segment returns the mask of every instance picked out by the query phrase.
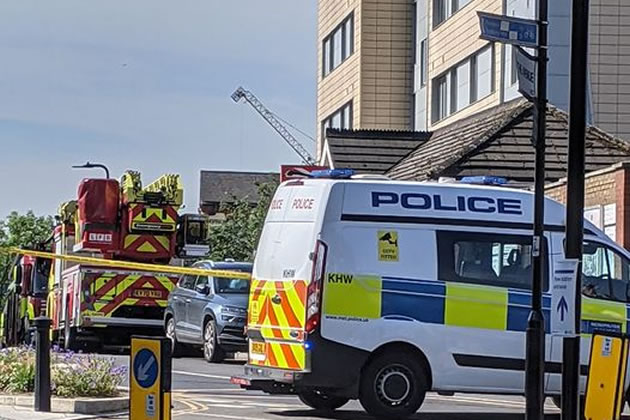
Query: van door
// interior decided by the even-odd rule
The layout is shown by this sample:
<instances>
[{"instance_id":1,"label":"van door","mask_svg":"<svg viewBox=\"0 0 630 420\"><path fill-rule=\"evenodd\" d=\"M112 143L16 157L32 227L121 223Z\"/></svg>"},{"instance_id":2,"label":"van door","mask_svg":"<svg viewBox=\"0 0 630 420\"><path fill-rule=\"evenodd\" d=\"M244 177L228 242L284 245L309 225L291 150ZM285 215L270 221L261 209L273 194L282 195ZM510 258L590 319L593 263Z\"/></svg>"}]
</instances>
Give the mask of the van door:
<instances>
[{"instance_id":1,"label":"van door","mask_svg":"<svg viewBox=\"0 0 630 420\"><path fill-rule=\"evenodd\" d=\"M630 260L627 256L627 251L622 250L611 244L595 239L585 239L584 244L581 283L580 290L582 294L580 360L580 380L581 392L585 390L591 335L596 330L617 333L627 333L628 315L630 308ZM558 394L561 390L562 337L553 337L552 344L552 363L550 367L554 373L550 379L548 392Z\"/></svg>"},{"instance_id":2,"label":"van door","mask_svg":"<svg viewBox=\"0 0 630 420\"><path fill-rule=\"evenodd\" d=\"M299 371L308 370L305 345L307 290L312 274L315 244L321 223L315 222L324 211L325 183L318 185L314 182L307 186L299 182L290 186L284 185L279 188L272 202L260 240L255 260L250 291L248 316L249 358L250 364Z\"/></svg>"},{"instance_id":3,"label":"van door","mask_svg":"<svg viewBox=\"0 0 630 420\"><path fill-rule=\"evenodd\" d=\"M444 324L450 328L444 334L448 350L458 368L452 378L452 384L461 389L477 389L481 386L488 392L522 392L524 384L525 350L526 340L525 334L531 303L532 261L532 236L523 234L450 231L437 231L439 279L446 282ZM549 317L550 297L546 293L543 297L543 310L545 318ZM548 290L548 274L543 280L543 290ZM547 258L547 241L544 242L543 255ZM479 376L483 374L483 384L479 382ZM549 264L545 264L547 274Z\"/></svg>"}]
</instances>

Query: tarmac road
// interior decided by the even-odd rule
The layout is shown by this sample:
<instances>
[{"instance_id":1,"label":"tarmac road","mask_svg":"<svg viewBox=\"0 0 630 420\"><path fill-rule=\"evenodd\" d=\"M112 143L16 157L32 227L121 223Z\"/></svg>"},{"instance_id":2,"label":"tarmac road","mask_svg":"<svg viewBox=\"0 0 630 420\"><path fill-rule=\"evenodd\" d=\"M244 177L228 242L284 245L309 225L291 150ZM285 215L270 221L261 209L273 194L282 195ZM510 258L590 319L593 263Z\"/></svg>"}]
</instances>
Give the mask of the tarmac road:
<instances>
[{"instance_id":1,"label":"tarmac road","mask_svg":"<svg viewBox=\"0 0 630 420\"><path fill-rule=\"evenodd\" d=\"M357 401L352 401L334 413L322 413L311 409L300 402L297 397L281 395L272 396L257 392L246 391L229 383L230 376L242 373L243 360L232 360L219 364L208 364L201 358L187 358L173 359L173 396L175 403L173 417L180 419L268 420L294 419L307 420L326 419L363 420L374 419L365 413ZM522 397L492 395L479 395L457 394L453 396L441 396L434 393L429 393L421 410L411 419L434 420L515 420L523 418L525 403ZM560 419L559 411L548 399L545 409L548 419ZM128 356L113 356L119 364L129 365Z\"/></svg>"}]
</instances>

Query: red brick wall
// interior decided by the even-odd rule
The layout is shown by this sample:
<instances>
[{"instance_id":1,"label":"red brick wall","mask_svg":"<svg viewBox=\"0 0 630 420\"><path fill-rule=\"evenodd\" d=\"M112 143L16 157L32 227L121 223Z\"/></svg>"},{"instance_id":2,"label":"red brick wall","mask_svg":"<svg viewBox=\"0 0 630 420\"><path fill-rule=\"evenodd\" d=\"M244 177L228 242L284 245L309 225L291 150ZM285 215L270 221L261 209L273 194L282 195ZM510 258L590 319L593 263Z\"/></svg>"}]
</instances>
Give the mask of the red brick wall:
<instances>
[{"instance_id":1,"label":"red brick wall","mask_svg":"<svg viewBox=\"0 0 630 420\"><path fill-rule=\"evenodd\" d=\"M601 205L616 203L616 242L630 250L630 166L622 165L616 165L609 170L592 175L587 174L585 181L585 208ZM558 183L546 188L546 195L551 198L566 205L566 181L559 184Z\"/></svg>"}]
</instances>

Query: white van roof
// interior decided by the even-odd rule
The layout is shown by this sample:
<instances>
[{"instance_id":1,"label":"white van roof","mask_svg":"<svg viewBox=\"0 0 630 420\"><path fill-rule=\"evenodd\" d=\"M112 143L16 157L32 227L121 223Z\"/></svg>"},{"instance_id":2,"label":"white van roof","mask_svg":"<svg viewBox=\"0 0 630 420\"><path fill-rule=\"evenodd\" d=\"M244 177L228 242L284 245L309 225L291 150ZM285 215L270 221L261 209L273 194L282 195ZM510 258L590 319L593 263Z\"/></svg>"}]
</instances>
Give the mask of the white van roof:
<instances>
[{"instance_id":1,"label":"white van roof","mask_svg":"<svg viewBox=\"0 0 630 420\"><path fill-rule=\"evenodd\" d=\"M367 221L377 221L397 223L421 223L426 218L428 223L437 220L449 225L449 220L479 226L502 226L523 229L530 229L533 221L533 192L514 188L471 184L457 182L451 183L373 180L367 179L323 179L319 178L285 182L283 186L287 184L298 184L317 189L330 190L333 195L337 189L343 189L342 216L342 220ZM545 203L545 220L546 230L564 231L565 206L547 197ZM606 236L595 226L585 219L585 228L587 233L602 237Z\"/></svg>"}]
</instances>

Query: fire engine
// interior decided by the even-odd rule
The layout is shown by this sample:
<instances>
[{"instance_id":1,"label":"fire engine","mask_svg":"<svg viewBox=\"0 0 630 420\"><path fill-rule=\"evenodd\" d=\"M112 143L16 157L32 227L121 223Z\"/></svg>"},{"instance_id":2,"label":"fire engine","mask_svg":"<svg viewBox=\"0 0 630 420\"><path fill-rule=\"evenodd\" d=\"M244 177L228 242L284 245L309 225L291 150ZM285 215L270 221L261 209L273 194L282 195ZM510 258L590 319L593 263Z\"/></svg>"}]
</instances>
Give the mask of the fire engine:
<instances>
[{"instance_id":1,"label":"fire engine","mask_svg":"<svg viewBox=\"0 0 630 420\"><path fill-rule=\"evenodd\" d=\"M12 269L8 300L3 316L3 340L8 346L31 341L30 325L34 317L45 314L52 319L52 338L69 350L81 345L126 344L132 334L162 334L163 316L169 294L174 288L179 276L155 271L144 271L126 268L125 262L168 264L179 258L201 257L208 253L209 248L206 243L208 220L198 215L177 215L183 201L183 189L179 175L166 174L143 188L140 172L126 171L119 180L107 178L87 178L80 182L77 200L65 202L59 207L56 225L49 240L36 247L41 250L47 250L60 256L73 254L111 260L120 261L120 268L101 267L96 264L79 264L59 258L52 260L25 255L17 257Z\"/></svg>"}]
</instances>

